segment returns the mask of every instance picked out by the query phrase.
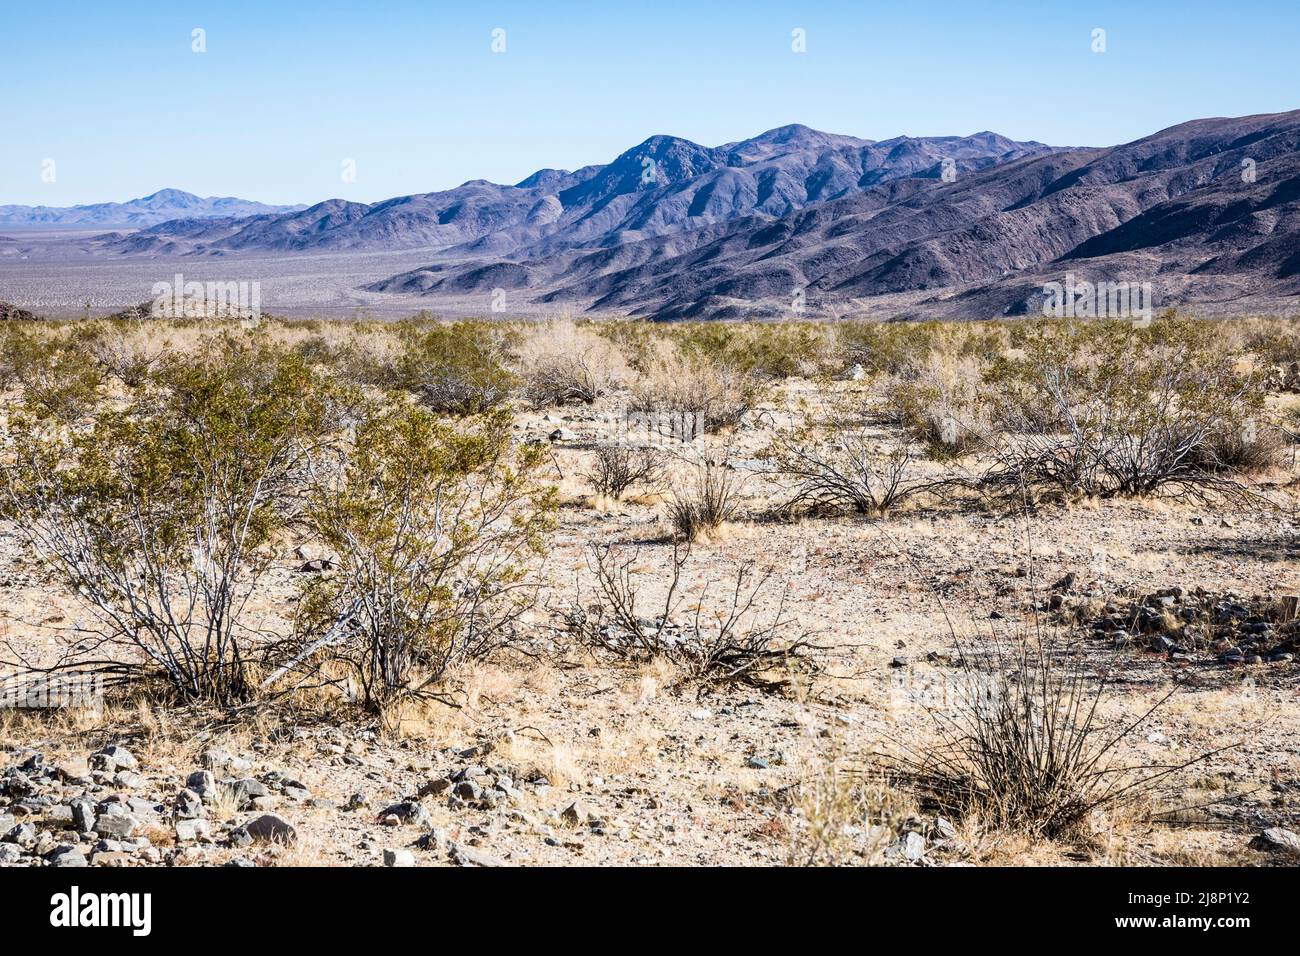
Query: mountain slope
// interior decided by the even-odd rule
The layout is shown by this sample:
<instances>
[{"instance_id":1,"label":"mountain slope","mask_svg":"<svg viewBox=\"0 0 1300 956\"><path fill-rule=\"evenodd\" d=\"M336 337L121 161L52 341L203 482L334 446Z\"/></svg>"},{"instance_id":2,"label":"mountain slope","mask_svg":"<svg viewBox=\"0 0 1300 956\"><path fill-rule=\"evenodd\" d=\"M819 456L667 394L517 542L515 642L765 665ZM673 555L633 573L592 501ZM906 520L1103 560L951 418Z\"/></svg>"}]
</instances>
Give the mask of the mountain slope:
<instances>
[{"instance_id":1,"label":"mountain slope","mask_svg":"<svg viewBox=\"0 0 1300 956\"><path fill-rule=\"evenodd\" d=\"M666 238L637 239L602 256L562 253L524 259L522 270L494 274L482 263L406 273L370 286L375 291L437 295L481 291L487 276L529 291L534 302L583 304L597 311L630 312L668 318L787 313L793 293L802 289L811 309L840 313L845 303L907 294L932 303L955 301L975 315L1024 313L1044 285L1071 270L1110 281L1152 282L1170 300L1261 294L1288 296L1300 293L1300 111L1292 113L1193 121L1111 149L1079 149L1005 157L946 182L925 178L927 156L915 163L913 177L874 184L771 218L756 215ZM893 151L916 151L916 140L893 146Z\"/></svg>"},{"instance_id":2,"label":"mountain slope","mask_svg":"<svg viewBox=\"0 0 1300 956\"><path fill-rule=\"evenodd\" d=\"M574 171L543 169L511 187L475 180L450 190L400 197L369 205L334 200L268 220L260 216L246 223L214 222L207 229L164 223L142 240L107 245L111 252L138 253L155 239L173 253L209 254L226 252L430 249L448 257L545 256L569 249L615 246L753 215L775 217L903 177L940 178L946 159L955 172L970 172L1020 156L1050 151L1038 143L1019 143L985 132L971 137L903 138L879 143L815 131L803 126L786 126L737 143L708 148L674 136L653 136L607 163Z\"/></svg>"}]
</instances>

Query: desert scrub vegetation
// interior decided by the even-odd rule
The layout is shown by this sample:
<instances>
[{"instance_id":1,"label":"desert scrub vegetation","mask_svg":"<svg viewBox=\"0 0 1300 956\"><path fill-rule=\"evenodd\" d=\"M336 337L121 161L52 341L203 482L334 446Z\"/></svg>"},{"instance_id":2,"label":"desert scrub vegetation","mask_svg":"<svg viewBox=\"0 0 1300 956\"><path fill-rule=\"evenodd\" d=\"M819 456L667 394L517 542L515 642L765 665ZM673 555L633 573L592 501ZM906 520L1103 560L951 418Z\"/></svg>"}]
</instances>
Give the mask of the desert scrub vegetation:
<instances>
[{"instance_id":1,"label":"desert scrub vegetation","mask_svg":"<svg viewBox=\"0 0 1300 956\"><path fill-rule=\"evenodd\" d=\"M718 532L738 515L743 479L730 465L725 457L716 457L705 454L697 460L688 462L688 476L673 483L667 509L669 523L675 535L689 542L707 539Z\"/></svg>"},{"instance_id":2,"label":"desert scrub vegetation","mask_svg":"<svg viewBox=\"0 0 1300 956\"><path fill-rule=\"evenodd\" d=\"M1168 691L1143 711L1109 719L1103 716L1116 695L1109 683L1078 657L1072 636L1036 624L1020 634L991 635L977 646L961 646L958 672L945 703L929 709L934 733L923 744L897 738L883 762L895 783L904 787L927 809L975 820L983 827L1023 833L1038 839L1086 840L1096 812L1149 800L1172 776L1229 748L1204 752L1186 760L1161 764L1127 752L1125 746L1178 689Z\"/></svg>"},{"instance_id":3,"label":"desert scrub vegetation","mask_svg":"<svg viewBox=\"0 0 1300 956\"><path fill-rule=\"evenodd\" d=\"M761 388L752 376L737 368L690 356L670 341L658 341L648 358L642 376L633 387L629 407L632 412L669 421L675 437L691 438L700 433L710 434L738 427L761 397Z\"/></svg>"},{"instance_id":4,"label":"desert scrub vegetation","mask_svg":"<svg viewBox=\"0 0 1300 956\"><path fill-rule=\"evenodd\" d=\"M368 384L400 388L416 395L421 403L438 414L469 415L488 411L508 401L518 382L505 363L510 334L506 326L472 321L433 323L415 321L400 324L396 331L400 347L375 354L359 342L353 347L363 379ZM376 364L368 366L367 358L379 359Z\"/></svg>"},{"instance_id":5,"label":"desert scrub vegetation","mask_svg":"<svg viewBox=\"0 0 1300 956\"><path fill-rule=\"evenodd\" d=\"M177 697L229 705L248 698L252 690L250 639L240 613L269 562L271 541L295 516L305 455L335 427L324 383L300 360L266 344L226 341L194 356L172 358L160 365L123 405L99 410L85 426L49 422L29 412L12 417L9 428L14 462L5 470L3 511L26 544L88 609L96 623L73 635L62 665L102 671L114 677L159 673Z\"/></svg>"},{"instance_id":6,"label":"desert scrub vegetation","mask_svg":"<svg viewBox=\"0 0 1300 956\"><path fill-rule=\"evenodd\" d=\"M625 441L616 440L600 444L595 449L592 461L583 475L596 494L618 501L633 487L639 486L647 492L653 492L664 482L668 471L669 457L666 451L655 446L637 446Z\"/></svg>"},{"instance_id":7,"label":"desert scrub vegetation","mask_svg":"<svg viewBox=\"0 0 1300 956\"><path fill-rule=\"evenodd\" d=\"M20 387L24 406L33 414L66 422L75 421L93 408L101 396L104 377L102 370L88 354L82 337L67 328L50 329L22 327L11 325L0 326L0 385Z\"/></svg>"},{"instance_id":8,"label":"desert scrub vegetation","mask_svg":"<svg viewBox=\"0 0 1300 956\"><path fill-rule=\"evenodd\" d=\"M673 546L662 588L663 598L652 605L644 601L637 550L597 544L588 550L588 566L596 583L593 598L585 603L580 593L566 620L586 644L624 660L643 663L663 659L681 668L689 680L712 685L739 683L770 691L786 690L794 680L821 672L827 649L815 643L790 610L787 589L783 588L770 612L760 612L759 603L773 576L757 572L752 561L737 563L728 584L719 589L709 581L697 588L686 589L682 576L691 554L689 546Z\"/></svg>"},{"instance_id":9,"label":"desert scrub vegetation","mask_svg":"<svg viewBox=\"0 0 1300 956\"><path fill-rule=\"evenodd\" d=\"M1095 496L1142 495L1164 492L1200 496L1209 491L1232 491L1236 484L1220 477L1215 451L1225 434L1250 435L1251 423L1261 415L1265 394L1259 377L1237 369L1237 355L1227 350L1208 325L1172 318L1141 327L1123 322L1047 324L1024 330L1023 356L1004 363L997 369L1018 401L1002 404L995 465L985 480L989 486L1048 488L1065 493Z\"/></svg>"},{"instance_id":10,"label":"desert scrub vegetation","mask_svg":"<svg viewBox=\"0 0 1300 956\"><path fill-rule=\"evenodd\" d=\"M870 516L884 516L920 493L942 489L947 480L919 477L913 456L905 443L891 447L871 432L857 415L839 413L795 429L781 429L761 454L770 472L794 483L784 508L822 513L847 512Z\"/></svg>"},{"instance_id":11,"label":"desert scrub vegetation","mask_svg":"<svg viewBox=\"0 0 1300 956\"><path fill-rule=\"evenodd\" d=\"M535 408L572 403L592 404L599 398L627 382L631 374L622 353L614 343L590 330L566 320L527 326L515 351L526 400Z\"/></svg>"},{"instance_id":12,"label":"desert scrub vegetation","mask_svg":"<svg viewBox=\"0 0 1300 956\"><path fill-rule=\"evenodd\" d=\"M378 711L401 698L425 695L456 665L484 657L513 638L519 617L533 605L536 586L529 565L540 555L555 507L555 491L536 479L543 451L511 443L509 416L494 412L467 425L442 423L426 409L398 402L370 408L344 453L318 463L305 519L317 538L337 556L335 568L305 588L299 616L300 644L297 661L313 657L343 665L357 691L354 696L369 710Z\"/></svg>"}]
</instances>

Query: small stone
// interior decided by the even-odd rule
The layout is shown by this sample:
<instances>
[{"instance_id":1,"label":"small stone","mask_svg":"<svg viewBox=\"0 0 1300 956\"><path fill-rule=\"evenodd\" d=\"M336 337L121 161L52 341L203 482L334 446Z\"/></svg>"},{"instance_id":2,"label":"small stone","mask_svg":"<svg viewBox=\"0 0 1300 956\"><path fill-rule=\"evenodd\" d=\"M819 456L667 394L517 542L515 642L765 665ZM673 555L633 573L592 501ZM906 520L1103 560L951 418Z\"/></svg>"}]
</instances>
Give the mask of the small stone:
<instances>
[{"instance_id":1,"label":"small stone","mask_svg":"<svg viewBox=\"0 0 1300 956\"><path fill-rule=\"evenodd\" d=\"M200 795L216 792L216 782L214 774L210 770L204 769L195 771L189 774L186 780L186 788Z\"/></svg>"},{"instance_id":2,"label":"small stone","mask_svg":"<svg viewBox=\"0 0 1300 956\"><path fill-rule=\"evenodd\" d=\"M1277 827L1266 829L1250 842L1253 848L1270 852L1281 852L1300 855L1300 835L1288 829Z\"/></svg>"},{"instance_id":3,"label":"small stone","mask_svg":"<svg viewBox=\"0 0 1300 956\"><path fill-rule=\"evenodd\" d=\"M481 790L476 784L469 780L465 780L457 784L454 791L455 795L466 801L471 801L479 799L481 795Z\"/></svg>"},{"instance_id":4,"label":"small stone","mask_svg":"<svg viewBox=\"0 0 1300 956\"><path fill-rule=\"evenodd\" d=\"M900 853L906 859L913 862L918 861L925 855L925 841L921 834L913 831L904 835L899 844Z\"/></svg>"},{"instance_id":5,"label":"small stone","mask_svg":"<svg viewBox=\"0 0 1300 956\"><path fill-rule=\"evenodd\" d=\"M749 769L765 770L769 769L769 762L763 759L755 756L748 758L746 765Z\"/></svg>"},{"instance_id":6,"label":"small stone","mask_svg":"<svg viewBox=\"0 0 1300 956\"><path fill-rule=\"evenodd\" d=\"M16 864L23 856L21 848L12 843L0 843L0 866Z\"/></svg>"},{"instance_id":7,"label":"small stone","mask_svg":"<svg viewBox=\"0 0 1300 956\"><path fill-rule=\"evenodd\" d=\"M93 828L95 833L107 838L116 839L123 839L131 837L140 826L140 821L128 813L120 812L98 814Z\"/></svg>"},{"instance_id":8,"label":"small stone","mask_svg":"<svg viewBox=\"0 0 1300 956\"><path fill-rule=\"evenodd\" d=\"M111 772L119 770L137 770L138 762L132 753L124 747L114 744L104 748L92 757L92 765L104 770Z\"/></svg>"},{"instance_id":9,"label":"small stone","mask_svg":"<svg viewBox=\"0 0 1300 956\"><path fill-rule=\"evenodd\" d=\"M282 818L274 814L264 814L243 825L242 829L256 842L290 844L296 840L296 831L292 825Z\"/></svg>"},{"instance_id":10,"label":"small stone","mask_svg":"<svg viewBox=\"0 0 1300 956\"><path fill-rule=\"evenodd\" d=\"M422 826L429 826L432 820L426 808L418 802L406 801L387 807L377 815L381 822L389 817L394 817L398 823L411 824Z\"/></svg>"},{"instance_id":11,"label":"small stone","mask_svg":"<svg viewBox=\"0 0 1300 956\"><path fill-rule=\"evenodd\" d=\"M414 855L410 850L402 848L403 849L387 849L383 851L383 865L386 867L410 867L415 866L416 862Z\"/></svg>"},{"instance_id":12,"label":"small stone","mask_svg":"<svg viewBox=\"0 0 1300 956\"><path fill-rule=\"evenodd\" d=\"M21 847L29 847L34 846L37 840L37 834L34 825L30 823L20 823L8 830L0 839L7 843L15 844Z\"/></svg>"},{"instance_id":13,"label":"small stone","mask_svg":"<svg viewBox=\"0 0 1300 956\"><path fill-rule=\"evenodd\" d=\"M207 838L210 832L208 821L196 818L177 820L175 824L176 837L178 841L187 842Z\"/></svg>"},{"instance_id":14,"label":"small stone","mask_svg":"<svg viewBox=\"0 0 1300 956\"><path fill-rule=\"evenodd\" d=\"M47 860L53 867L88 867L88 861L84 854L79 848L69 845L60 845L45 856Z\"/></svg>"},{"instance_id":15,"label":"small stone","mask_svg":"<svg viewBox=\"0 0 1300 956\"><path fill-rule=\"evenodd\" d=\"M439 796L448 790L452 788L452 782L450 778L444 777L438 777L430 780L424 783L417 792L420 797L433 796Z\"/></svg>"},{"instance_id":16,"label":"small stone","mask_svg":"<svg viewBox=\"0 0 1300 956\"><path fill-rule=\"evenodd\" d=\"M93 804L87 800L81 799L71 801L70 806L74 827L80 832L89 832L94 829L95 813Z\"/></svg>"},{"instance_id":17,"label":"small stone","mask_svg":"<svg viewBox=\"0 0 1300 956\"><path fill-rule=\"evenodd\" d=\"M577 826L585 823L590 819L591 814L585 804L580 801L575 801L563 810L560 815L562 821L571 826Z\"/></svg>"}]
</instances>

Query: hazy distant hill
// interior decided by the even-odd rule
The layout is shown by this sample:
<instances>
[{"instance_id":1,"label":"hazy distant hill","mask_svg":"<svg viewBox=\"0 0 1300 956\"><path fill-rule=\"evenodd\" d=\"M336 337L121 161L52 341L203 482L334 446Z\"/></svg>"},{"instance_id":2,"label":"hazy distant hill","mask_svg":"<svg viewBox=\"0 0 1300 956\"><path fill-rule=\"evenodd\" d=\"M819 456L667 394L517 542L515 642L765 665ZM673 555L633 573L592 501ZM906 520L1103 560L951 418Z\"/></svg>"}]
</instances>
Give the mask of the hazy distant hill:
<instances>
[{"instance_id":1,"label":"hazy distant hill","mask_svg":"<svg viewBox=\"0 0 1300 956\"><path fill-rule=\"evenodd\" d=\"M0 225L42 226L129 227L148 227L164 221L186 218L242 217L264 213L279 213L302 207L276 206L230 197L202 197L176 189L163 189L148 196L123 203L104 203L66 207L0 205Z\"/></svg>"}]
</instances>

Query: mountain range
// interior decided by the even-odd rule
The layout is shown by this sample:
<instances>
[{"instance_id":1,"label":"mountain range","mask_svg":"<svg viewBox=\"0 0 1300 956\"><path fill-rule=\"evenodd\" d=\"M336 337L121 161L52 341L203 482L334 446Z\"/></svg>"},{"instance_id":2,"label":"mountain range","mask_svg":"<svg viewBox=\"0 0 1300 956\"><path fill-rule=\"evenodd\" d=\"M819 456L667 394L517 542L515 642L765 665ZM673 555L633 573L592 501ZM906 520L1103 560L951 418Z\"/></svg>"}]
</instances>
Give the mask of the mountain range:
<instances>
[{"instance_id":1,"label":"mountain range","mask_svg":"<svg viewBox=\"0 0 1300 956\"><path fill-rule=\"evenodd\" d=\"M144 197L121 203L102 203L67 207L0 205L0 225L33 227L74 226L89 228L118 227L123 228L146 227L170 220L227 217L242 217L290 212L303 206L276 206L230 197L202 197L180 190L167 188Z\"/></svg>"},{"instance_id":2,"label":"mountain range","mask_svg":"<svg viewBox=\"0 0 1300 956\"><path fill-rule=\"evenodd\" d=\"M1024 314L1041 304L1043 285L1073 273L1086 280L1151 283L1157 305L1292 302L1300 293L1300 111L1196 120L1114 147L1051 147L984 132L962 137L902 137L878 142L788 125L742 141L710 148L673 136L653 136L607 163L574 170L542 169L513 186L474 180L455 188L368 204L332 199L304 209L172 219L129 233L98 236L89 251L122 256L182 257L428 251L425 265L365 283L360 291L380 297L474 303L504 288L511 302L538 307L673 319L787 315L796 297L814 315L880 314L871 303L903 303L890 315L990 316Z\"/></svg>"}]
</instances>

